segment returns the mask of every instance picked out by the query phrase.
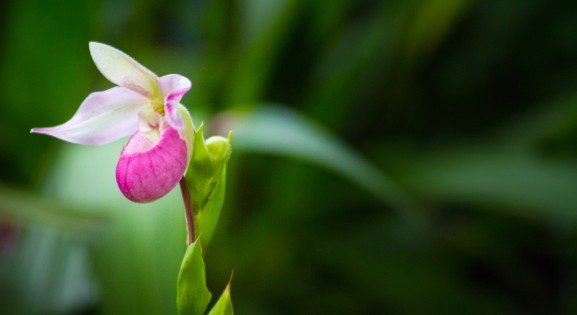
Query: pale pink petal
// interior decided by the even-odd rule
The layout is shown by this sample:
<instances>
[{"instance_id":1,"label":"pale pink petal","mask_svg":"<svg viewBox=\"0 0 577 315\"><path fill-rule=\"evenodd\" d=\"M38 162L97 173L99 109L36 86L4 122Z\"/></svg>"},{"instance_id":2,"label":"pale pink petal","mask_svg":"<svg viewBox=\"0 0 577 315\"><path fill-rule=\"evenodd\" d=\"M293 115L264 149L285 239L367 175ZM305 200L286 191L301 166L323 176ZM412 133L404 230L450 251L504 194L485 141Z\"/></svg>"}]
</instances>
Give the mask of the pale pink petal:
<instances>
[{"instance_id":1,"label":"pale pink petal","mask_svg":"<svg viewBox=\"0 0 577 315\"><path fill-rule=\"evenodd\" d=\"M179 103L183 96L190 90L191 86L190 80L183 76L176 74L162 76L158 81L160 90L165 97L165 103L164 107L166 119L171 126L177 130L181 130L185 127L179 111Z\"/></svg>"},{"instance_id":2,"label":"pale pink petal","mask_svg":"<svg viewBox=\"0 0 577 315\"><path fill-rule=\"evenodd\" d=\"M170 102L179 103L183 96L189 91L191 87L191 83L189 79L183 76L176 74L169 74L159 78L158 83L161 92L165 97L165 103Z\"/></svg>"},{"instance_id":3,"label":"pale pink petal","mask_svg":"<svg viewBox=\"0 0 577 315\"><path fill-rule=\"evenodd\" d=\"M138 132L132 137L122 151L116 170L116 178L119 188L126 198L132 201L141 203L153 201L167 194L176 186L182 177L187 166L187 147L177 131L168 125L161 135L159 142L155 144L145 134Z\"/></svg>"},{"instance_id":4,"label":"pale pink petal","mask_svg":"<svg viewBox=\"0 0 577 315\"><path fill-rule=\"evenodd\" d=\"M110 81L120 86L127 88L147 97L151 97L158 92L157 81L158 77L152 72L129 56L123 52L115 48L105 44L90 41L89 46L91 55L97 67L104 76Z\"/></svg>"},{"instance_id":5,"label":"pale pink petal","mask_svg":"<svg viewBox=\"0 0 577 315\"><path fill-rule=\"evenodd\" d=\"M55 127L45 128L35 128L30 132L49 135L69 142L87 145L100 145L109 143L134 133L137 129L138 123L138 115L139 111L148 106L148 99L130 90L120 87L116 87L105 91L97 92L90 94L83 102L75 114L70 120L63 124Z\"/></svg>"},{"instance_id":6,"label":"pale pink petal","mask_svg":"<svg viewBox=\"0 0 577 315\"><path fill-rule=\"evenodd\" d=\"M168 123L175 129L181 131L179 130L183 130L185 126L180 113L179 108L181 106L179 103L167 102L164 107L165 111L165 118Z\"/></svg>"}]
</instances>

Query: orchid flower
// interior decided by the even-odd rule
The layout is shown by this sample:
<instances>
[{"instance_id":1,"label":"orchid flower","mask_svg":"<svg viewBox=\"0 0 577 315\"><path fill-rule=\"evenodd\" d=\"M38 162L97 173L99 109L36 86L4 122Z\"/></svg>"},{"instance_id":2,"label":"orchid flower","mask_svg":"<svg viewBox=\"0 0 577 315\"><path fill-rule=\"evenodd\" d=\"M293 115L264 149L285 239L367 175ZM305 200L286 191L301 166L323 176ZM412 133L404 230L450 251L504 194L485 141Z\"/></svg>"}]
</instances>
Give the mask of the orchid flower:
<instances>
[{"instance_id":1,"label":"orchid flower","mask_svg":"<svg viewBox=\"0 0 577 315\"><path fill-rule=\"evenodd\" d=\"M91 55L98 69L107 79L118 86L104 91L91 93L82 103L72 118L64 124L48 128L34 128L30 132L49 135L73 143L85 145L103 145L131 135L130 139L121 152L116 171L116 178L119 188L126 198L135 202L149 202L164 196L176 186L183 176L190 160L192 148L192 143L195 132L190 115L180 101L190 88L192 83L185 77L177 74L171 74L159 77L129 56L117 49L102 43L90 42L89 46Z\"/></svg>"}]
</instances>

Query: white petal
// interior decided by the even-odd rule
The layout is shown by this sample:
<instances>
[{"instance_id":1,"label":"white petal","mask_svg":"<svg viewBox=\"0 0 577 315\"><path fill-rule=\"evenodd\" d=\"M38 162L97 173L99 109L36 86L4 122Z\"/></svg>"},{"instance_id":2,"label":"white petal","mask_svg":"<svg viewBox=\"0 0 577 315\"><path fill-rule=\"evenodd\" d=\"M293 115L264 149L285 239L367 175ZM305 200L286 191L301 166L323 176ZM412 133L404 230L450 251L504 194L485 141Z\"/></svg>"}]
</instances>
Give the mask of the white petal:
<instances>
[{"instance_id":1,"label":"white petal","mask_svg":"<svg viewBox=\"0 0 577 315\"><path fill-rule=\"evenodd\" d=\"M138 122L138 112L149 105L149 100L139 94L127 89L120 87L116 87L105 91L92 93L85 99L73 117L67 122L59 126L48 128L34 128L31 132L35 133L46 134L69 142L87 145L100 145L109 143L132 134L137 130Z\"/></svg>"},{"instance_id":2,"label":"white petal","mask_svg":"<svg viewBox=\"0 0 577 315\"><path fill-rule=\"evenodd\" d=\"M120 86L127 88L145 96L150 97L156 94L158 89L157 84L158 77L152 72L140 64L131 57L119 50L115 48L105 44L90 41L89 46L91 55L97 67L104 76L110 81Z\"/></svg>"}]
</instances>

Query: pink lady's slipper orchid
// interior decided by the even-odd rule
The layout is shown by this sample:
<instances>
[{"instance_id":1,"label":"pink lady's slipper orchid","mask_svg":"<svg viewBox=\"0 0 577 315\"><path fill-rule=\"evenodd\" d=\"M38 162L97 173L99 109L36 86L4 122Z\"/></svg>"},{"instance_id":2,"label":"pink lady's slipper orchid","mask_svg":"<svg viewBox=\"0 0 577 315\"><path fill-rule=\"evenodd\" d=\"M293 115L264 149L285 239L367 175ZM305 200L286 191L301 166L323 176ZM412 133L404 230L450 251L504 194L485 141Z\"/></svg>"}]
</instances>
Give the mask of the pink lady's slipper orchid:
<instances>
[{"instance_id":1,"label":"pink lady's slipper orchid","mask_svg":"<svg viewBox=\"0 0 577 315\"><path fill-rule=\"evenodd\" d=\"M191 117L180 101L183 96L191 88L191 82L181 75L171 74L159 77L124 53L110 46L92 41L89 45L91 55L98 69L107 79L118 86L107 90L90 94L83 102L73 117L67 122L59 126L48 128L34 128L31 132L49 135L70 142L85 145L101 145L110 143L128 135L133 135L121 152L116 171L116 179L121 192L130 200L137 202L149 202L162 197L175 187L182 177L190 160L194 133Z\"/></svg>"}]
</instances>

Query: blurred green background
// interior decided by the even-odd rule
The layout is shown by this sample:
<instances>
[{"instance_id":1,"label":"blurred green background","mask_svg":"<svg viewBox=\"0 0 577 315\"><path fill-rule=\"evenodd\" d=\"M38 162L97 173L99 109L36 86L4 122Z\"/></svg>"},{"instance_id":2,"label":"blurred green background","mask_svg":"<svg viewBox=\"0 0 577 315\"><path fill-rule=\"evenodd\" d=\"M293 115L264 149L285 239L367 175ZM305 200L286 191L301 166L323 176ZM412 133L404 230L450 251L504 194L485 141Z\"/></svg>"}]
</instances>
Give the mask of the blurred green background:
<instances>
[{"instance_id":1,"label":"blurred green background","mask_svg":"<svg viewBox=\"0 0 577 315\"><path fill-rule=\"evenodd\" d=\"M206 255L209 289L218 297L234 269L231 298L238 314L577 314L577 1L370 0L258 0L70 1L21 0L0 2L0 314L174 314L176 277L185 246L185 220L178 190L152 204L134 204L124 199L116 187L113 171L124 140L101 147L84 147L29 133L30 128L56 125L68 120L88 93L112 87L94 67L88 51L88 41L101 41L121 49L158 74L178 73L191 78L194 87L183 99L197 125L204 120L213 134L234 133L233 154L228 167L227 195L220 222Z\"/></svg>"}]
</instances>

